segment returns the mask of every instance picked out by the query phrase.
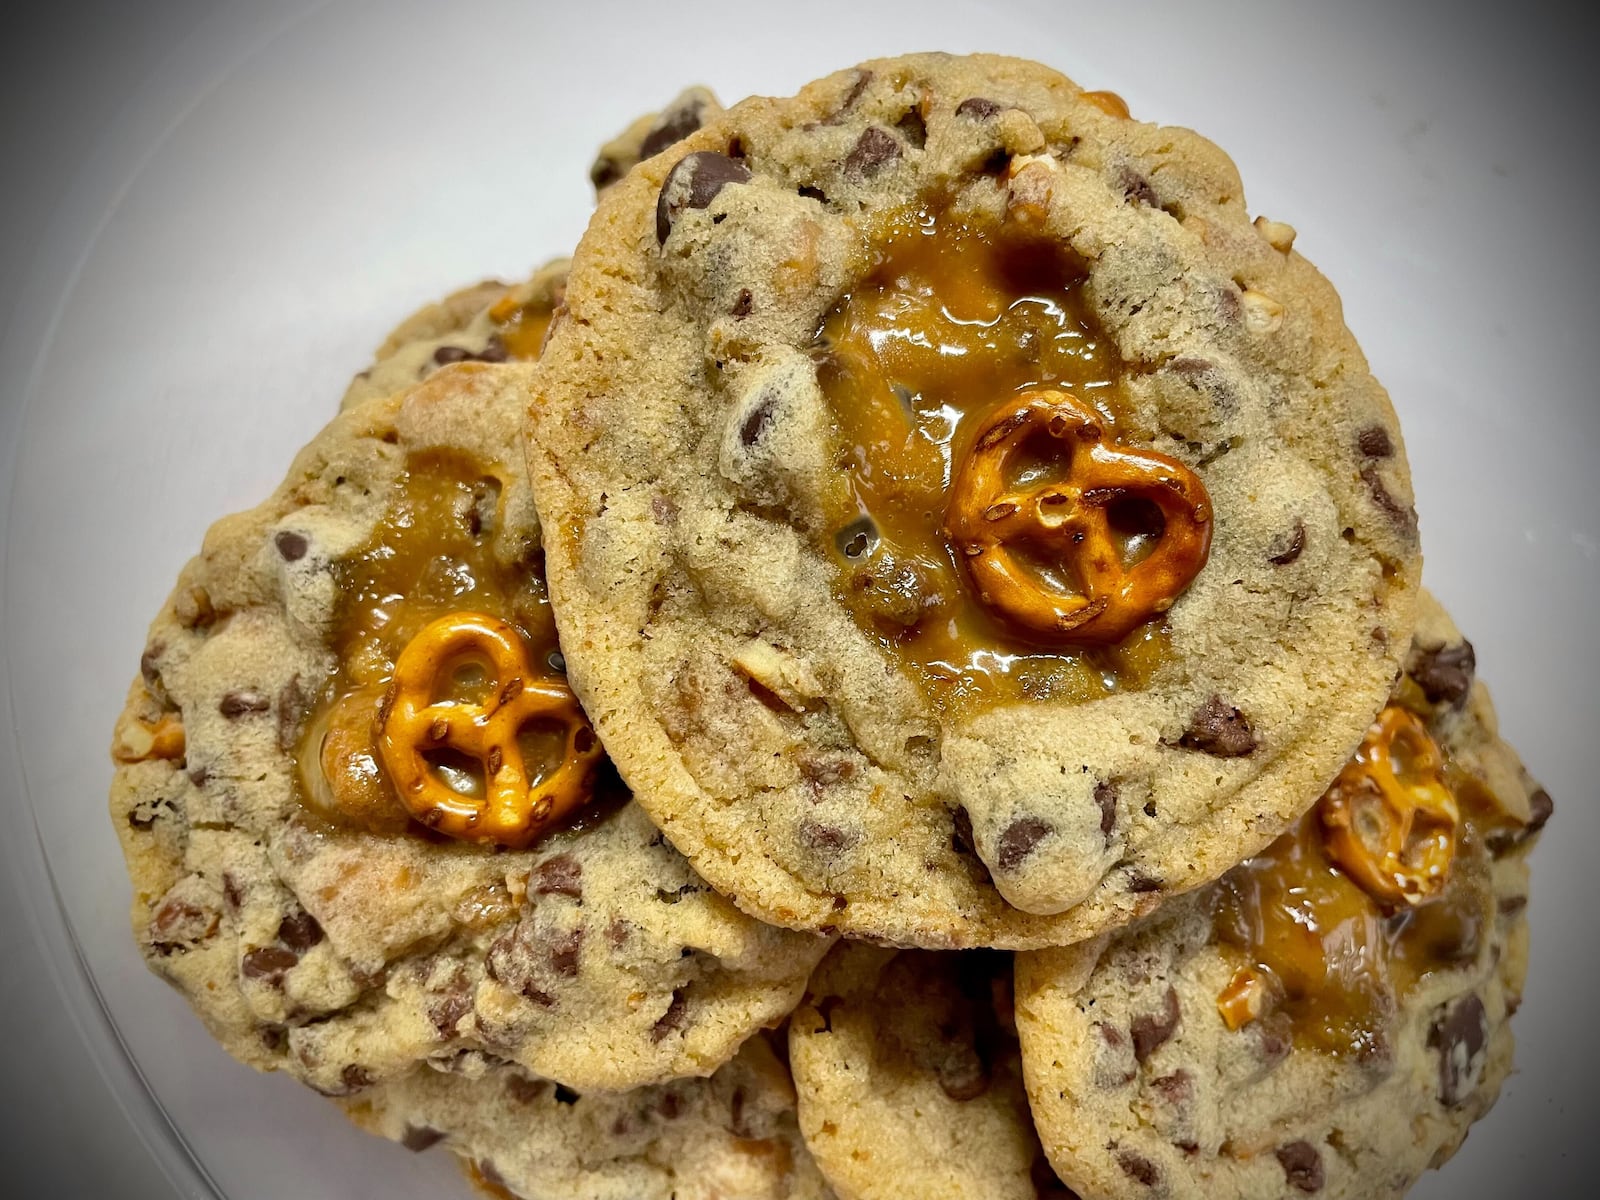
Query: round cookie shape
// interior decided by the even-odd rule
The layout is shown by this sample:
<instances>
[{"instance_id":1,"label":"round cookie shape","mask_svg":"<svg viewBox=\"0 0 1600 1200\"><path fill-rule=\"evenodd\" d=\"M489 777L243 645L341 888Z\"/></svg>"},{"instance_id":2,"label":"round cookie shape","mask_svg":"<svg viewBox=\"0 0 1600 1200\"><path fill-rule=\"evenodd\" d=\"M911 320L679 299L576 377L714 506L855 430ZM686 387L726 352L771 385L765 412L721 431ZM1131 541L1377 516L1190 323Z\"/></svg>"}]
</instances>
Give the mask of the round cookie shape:
<instances>
[{"instance_id":1,"label":"round cookie shape","mask_svg":"<svg viewBox=\"0 0 1600 1200\"><path fill-rule=\"evenodd\" d=\"M654 821L714 886L766 921L927 948L1062 945L1128 922L1260 849L1312 804L1382 703L1410 635L1420 562L1407 468L1393 411L1342 321L1338 298L1277 222L1250 221L1232 162L1197 134L1130 121L1110 98L1018 59L922 55L870 63L809 85L796 98L745 100L610 188L581 243L530 405L535 491L551 529L547 565L576 690Z\"/></svg>"},{"instance_id":2,"label":"round cookie shape","mask_svg":"<svg viewBox=\"0 0 1600 1200\"><path fill-rule=\"evenodd\" d=\"M502 1067L462 1074L441 1072L425 1066L341 1104L358 1126L419 1151L440 1144L459 1157L470 1179L489 1195L534 1200L830 1200L831 1194L799 1137L794 1114L794 1091L786 1072L763 1037L756 1036L709 1078L676 1081L618 1093L582 1093Z\"/></svg>"},{"instance_id":3,"label":"round cookie shape","mask_svg":"<svg viewBox=\"0 0 1600 1200\"><path fill-rule=\"evenodd\" d=\"M408 391L345 410L301 453L278 491L257 509L218 521L155 622L113 744L112 812L134 884L133 929L149 966L178 987L228 1051L258 1068L285 1070L326 1094L353 1094L415 1065L490 1057L573 1087L618 1089L716 1070L750 1034L790 1011L827 940L761 925L711 890L661 836L604 763L565 683L540 572L540 530L520 450L518 378L533 365L462 363L444 367ZM437 777L460 787L459 820L433 820L431 807L401 803L380 766L379 732L394 732L400 705L389 676L433 621L458 621L462 609L509 632L514 670L467 655L434 673L443 714L475 687L479 697L456 712L515 711L532 693L567 700L508 731L523 762L529 819L546 820L531 838L472 826L510 765L505 746L464 753L421 724L422 753ZM561 776L582 803L556 827L536 812L550 782L572 763L582 776Z\"/></svg>"},{"instance_id":4,"label":"round cookie shape","mask_svg":"<svg viewBox=\"0 0 1600 1200\"><path fill-rule=\"evenodd\" d=\"M1050 1170L1030 1119L1012 1013L1010 955L1000 952L896 951L853 942L838 944L817 969L789 1025L789 1057L798 1096L800 1128L816 1162L841 1200L894 1200L906 1196L935 1196L952 1200L1065 1200L1070 1195Z\"/></svg>"},{"instance_id":5,"label":"round cookie shape","mask_svg":"<svg viewBox=\"0 0 1600 1200\"><path fill-rule=\"evenodd\" d=\"M1136 930L1016 957L1016 1012L1029 1098L1046 1151L1060 1176L1085 1194L1104 1197L1319 1196L1334 1200L1400 1196L1430 1167L1442 1166L1493 1102L1513 1063L1510 1018L1518 1006L1527 966L1528 853L1552 806L1499 733L1487 691L1473 679L1473 651L1434 600L1424 595L1404 677L1341 779L1296 829L1207 889L1179 898ZM1381 874L1349 868L1356 854L1381 862L1383 838L1361 850L1335 840L1346 829L1337 818L1350 794L1363 790L1362 838L1383 832L1376 807L1393 802L1382 749L1396 746L1394 713L1415 719L1422 730L1399 755L1402 788L1424 803L1442 785L1459 814L1449 830L1449 869L1437 893L1418 895L1393 889ZM1417 832L1415 863L1433 862L1436 830Z\"/></svg>"}]
</instances>

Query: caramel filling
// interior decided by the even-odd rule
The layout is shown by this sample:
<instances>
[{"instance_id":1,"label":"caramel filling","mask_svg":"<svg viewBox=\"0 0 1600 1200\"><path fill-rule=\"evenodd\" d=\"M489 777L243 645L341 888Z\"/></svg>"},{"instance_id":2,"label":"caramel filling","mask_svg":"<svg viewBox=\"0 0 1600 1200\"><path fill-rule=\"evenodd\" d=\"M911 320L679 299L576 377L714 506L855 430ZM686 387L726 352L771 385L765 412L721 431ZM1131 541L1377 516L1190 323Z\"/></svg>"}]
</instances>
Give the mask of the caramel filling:
<instances>
[{"instance_id":1,"label":"caramel filling","mask_svg":"<svg viewBox=\"0 0 1600 1200\"><path fill-rule=\"evenodd\" d=\"M552 310L546 302L520 298L519 290L512 290L489 309L489 316L509 357L518 360L532 361L539 358L552 317Z\"/></svg>"},{"instance_id":2,"label":"caramel filling","mask_svg":"<svg viewBox=\"0 0 1600 1200\"><path fill-rule=\"evenodd\" d=\"M1215 893L1213 937L1239 952L1240 965L1217 1001L1227 1026L1236 1030L1272 1011L1286 1014L1298 1039L1324 1052L1364 1059L1385 1049L1385 1030L1399 999L1427 974L1474 958L1480 945L1485 911L1475 871L1485 868L1480 834L1491 819L1488 797L1463 798L1455 825L1430 827L1428 868L1437 884L1415 899L1390 890L1381 871L1370 865L1351 870L1357 850L1347 841L1336 851L1327 817L1331 803L1375 762L1390 757L1398 728L1406 761L1406 783L1431 804L1451 773L1449 761L1413 714L1393 706L1385 710L1333 788L1294 829L1223 877ZM1438 767L1425 778L1415 777L1416 761L1431 756Z\"/></svg>"},{"instance_id":3,"label":"caramel filling","mask_svg":"<svg viewBox=\"0 0 1600 1200\"><path fill-rule=\"evenodd\" d=\"M861 625L879 639L942 708L1033 698L1085 701L1146 682L1162 659L1166 639L1160 611L1105 636L1062 640L990 602L972 576L948 533L953 485L959 484L963 463L1021 394L1034 390L1071 406L1109 447L1116 446L1119 358L1095 331L1083 291L1084 273L1062 248L1006 228L984 230L952 214L917 208L901 214L877 237L881 258L875 270L827 316L820 334L820 379L834 416L847 491L833 520L841 594ZM1006 486L1039 491L1067 476L1073 451L1040 432L1007 451ZM1146 504L1107 505L1101 542L1130 569L1148 556L1163 522ZM1043 545L1036 539L1007 550L1014 573L1047 592L1077 583L1070 545Z\"/></svg>"},{"instance_id":4,"label":"caramel filling","mask_svg":"<svg viewBox=\"0 0 1600 1200\"><path fill-rule=\"evenodd\" d=\"M379 743L385 703L392 703L397 660L438 619L474 613L503 623L531 673L519 686L567 689L542 574L537 561L503 562L492 553L493 536L501 517L499 470L455 452L432 450L412 454L394 488L385 514L364 547L334 566L342 604L333 645L339 663L302 735L296 756L304 800L326 819L384 831L404 828L411 816L386 771ZM438 705L486 706L496 702L510 682L483 654L466 652L439 665L425 701ZM429 775L468 805L485 800L493 790L482 760L454 751L443 737L439 747L426 753ZM568 739L532 719L518 737L518 755L535 784L562 771Z\"/></svg>"}]
</instances>

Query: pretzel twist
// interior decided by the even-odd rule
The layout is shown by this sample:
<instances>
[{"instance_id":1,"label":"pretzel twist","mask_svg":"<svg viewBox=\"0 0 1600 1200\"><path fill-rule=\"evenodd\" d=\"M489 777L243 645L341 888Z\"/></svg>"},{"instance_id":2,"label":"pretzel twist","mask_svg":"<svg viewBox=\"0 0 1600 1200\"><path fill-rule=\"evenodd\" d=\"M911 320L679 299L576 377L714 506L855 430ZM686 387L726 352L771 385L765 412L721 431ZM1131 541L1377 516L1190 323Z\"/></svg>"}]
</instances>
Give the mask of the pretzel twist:
<instances>
[{"instance_id":1,"label":"pretzel twist","mask_svg":"<svg viewBox=\"0 0 1600 1200\"><path fill-rule=\"evenodd\" d=\"M1072 392L1038 388L1008 400L989 415L955 474L945 517L945 531L981 601L1033 635L1054 643L1109 644L1122 640L1140 624L1170 607L1208 560L1212 531L1211 500L1198 476L1178 460L1155 451L1123 447L1107 441L1100 413ZM1112 527L1112 506L1130 499L1146 499L1160 512L1163 523L1148 554L1130 565ZM1062 458L1065 471L1044 483L1014 488L1011 483L1023 448L1043 437ZM1018 552L1026 549L1042 551L1049 575L1029 567Z\"/></svg>"},{"instance_id":2,"label":"pretzel twist","mask_svg":"<svg viewBox=\"0 0 1600 1200\"><path fill-rule=\"evenodd\" d=\"M1392 705L1382 710L1360 747L1323 797L1319 810L1327 851L1334 862L1375 899L1390 906L1422 904L1436 896L1447 883L1456 847L1461 815L1454 795L1445 782L1443 755L1421 719L1406 709Z\"/></svg>"},{"instance_id":3,"label":"pretzel twist","mask_svg":"<svg viewBox=\"0 0 1600 1200\"><path fill-rule=\"evenodd\" d=\"M590 797L590 777L603 752L571 689L561 679L534 676L518 631L508 623L481 613L452 613L430 623L409 642L397 660L378 740L382 761L404 805L417 820L452 837L519 848L525 846ZM433 702L441 675L454 663L475 660L492 669L494 688L486 703ZM559 766L537 780L530 777L518 734L535 721L564 726L563 756ZM447 785L428 756L447 749L476 760L483 770L484 794L480 800Z\"/></svg>"}]
</instances>

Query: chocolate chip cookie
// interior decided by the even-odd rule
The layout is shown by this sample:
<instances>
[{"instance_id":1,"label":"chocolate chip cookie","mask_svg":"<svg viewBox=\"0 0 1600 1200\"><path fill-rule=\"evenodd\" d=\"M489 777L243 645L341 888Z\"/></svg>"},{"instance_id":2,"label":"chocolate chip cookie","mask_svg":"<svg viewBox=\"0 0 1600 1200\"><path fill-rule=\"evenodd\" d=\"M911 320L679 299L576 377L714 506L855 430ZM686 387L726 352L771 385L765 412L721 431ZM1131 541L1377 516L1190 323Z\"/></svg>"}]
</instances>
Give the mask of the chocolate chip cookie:
<instances>
[{"instance_id":1,"label":"chocolate chip cookie","mask_svg":"<svg viewBox=\"0 0 1600 1200\"><path fill-rule=\"evenodd\" d=\"M684 90L660 111L639 117L618 135L601 146L590 168L589 178L598 196L619 181L639 162L652 157L687 137L724 110L713 92L704 86L694 85Z\"/></svg>"},{"instance_id":2,"label":"chocolate chip cookie","mask_svg":"<svg viewBox=\"0 0 1600 1200\"><path fill-rule=\"evenodd\" d=\"M799 1098L800 1128L817 1163L841 1200L896 1200L908 1196L961 1200L1067 1200L1068 1195L1047 1164L1028 1110L1012 1008L1010 954L985 950L944 954L919 950L897 951L843 942L818 967L789 1028L790 1061Z\"/></svg>"},{"instance_id":3,"label":"chocolate chip cookie","mask_svg":"<svg viewBox=\"0 0 1600 1200\"><path fill-rule=\"evenodd\" d=\"M342 1104L358 1125L419 1151L440 1143L460 1157L469 1177L490 1195L537 1200L830 1200L831 1194L800 1139L794 1116L794 1091L785 1070L759 1035L709 1078L678 1081L620 1093L581 1093L501 1067L466 1076L423 1067Z\"/></svg>"},{"instance_id":4,"label":"chocolate chip cookie","mask_svg":"<svg viewBox=\"0 0 1600 1200\"><path fill-rule=\"evenodd\" d=\"M1207 889L1176 900L1134 933L1017 956L1017 1011L1029 1097L1049 1157L1062 1178L1087 1195L1109 1197L1316 1196L1366 1199L1401 1195L1428 1167L1443 1164L1493 1102L1512 1064L1511 1028L1527 967L1528 851L1553 806L1500 737L1487 692L1473 677L1473 651L1432 598L1425 597L1404 675L1358 752L1298 827Z\"/></svg>"},{"instance_id":5,"label":"chocolate chip cookie","mask_svg":"<svg viewBox=\"0 0 1600 1200\"><path fill-rule=\"evenodd\" d=\"M500 1059L571 1087L618 1089L716 1070L750 1034L791 1010L826 940L762 925L713 892L659 834L611 770L569 688L543 588L540 536L520 444L519 378L535 365L464 362L445 366L408 391L347 408L299 455L282 486L259 508L217 522L156 620L114 738L111 807L134 885L133 927L150 968L179 988L230 1053L259 1068L286 1070L326 1094L353 1094L425 1062Z\"/></svg>"},{"instance_id":6,"label":"chocolate chip cookie","mask_svg":"<svg viewBox=\"0 0 1600 1200\"><path fill-rule=\"evenodd\" d=\"M1370 374L1328 282L1294 250L1290 226L1248 215L1235 166L1197 134L1132 121L1119 100L1017 59L920 55L865 64L810 85L793 98L744 100L607 191L576 255L530 404L536 497L549 527L548 572L576 689L651 816L709 882L766 921L930 948L1064 944L1127 922L1261 849L1313 803L1380 707L1410 637L1420 558L1405 455L1389 399Z\"/></svg>"}]
</instances>

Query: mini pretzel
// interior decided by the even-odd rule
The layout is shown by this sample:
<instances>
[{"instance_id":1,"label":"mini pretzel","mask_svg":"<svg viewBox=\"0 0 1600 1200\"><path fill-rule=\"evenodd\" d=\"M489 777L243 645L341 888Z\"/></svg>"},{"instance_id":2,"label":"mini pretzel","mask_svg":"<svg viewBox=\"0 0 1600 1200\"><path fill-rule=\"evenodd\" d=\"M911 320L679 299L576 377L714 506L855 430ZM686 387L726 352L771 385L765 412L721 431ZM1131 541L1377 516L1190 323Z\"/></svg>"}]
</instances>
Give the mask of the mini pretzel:
<instances>
[{"instance_id":1,"label":"mini pretzel","mask_svg":"<svg viewBox=\"0 0 1600 1200\"><path fill-rule=\"evenodd\" d=\"M456 838L521 848L589 797L591 774L603 751L569 687L559 679L533 676L518 630L502 620L471 612L450 614L429 624L412 639L398 658L378 741L383 763L403 803L418 821ZM493 670L493 694L486 703L431 702L441 676L450 665L464 660L478 660ZM540 781L530 780L518 733L536 720L565 726L564 754L560 766ZM427 755L447 749L477 760L484 772L485 795L482 800L464 795L442 780Z\"/></svg>"},{"instance_id":2,"label":"mini pretzel","mask_svg":"<svg viewBox=\"0 0 1600 1200\"><path fill-rule=\"evenodd\" d=\"M1156 451L1127 448L1106 441L1101 414L1070 392L1039 388L1011 399L990 414L954 477L944 526L981 601L1031 633L1048 640L1088 644L1115 644L1151 617L1166 611L1203 567L1209 555L1212 521L1210 500L1201 479L1180 462ZM1111 507L1119 501L1137 498L1152 502L1165 519L1154 549L1141 561L1127 566L1111 529ZM1055 480L1014 490L1010 481L1023 446L1040 436L1048 438L1063 460L1064 472ZM1042 550L1047 568L1059 567L1062 578L1049 578L1019 561L1019 549Z\"/></svg>"},{"instance_id":3,"label":"mini pretzel","mask_svg":"<svg viewBox=\"0 0 1600 1200\"><path fill-rule=\"evenodd\" d=\"M1319 804L1326 848L1333 862L1374 898L1387 905L1419 905L1439 894L1447 881L1454 854L1460 818L1456 799L1443 779L1444 758L1421 719L1403 707L1389 706L1382 711L1352 760L1346 765Z\"/></svg>"}]
</instances>

